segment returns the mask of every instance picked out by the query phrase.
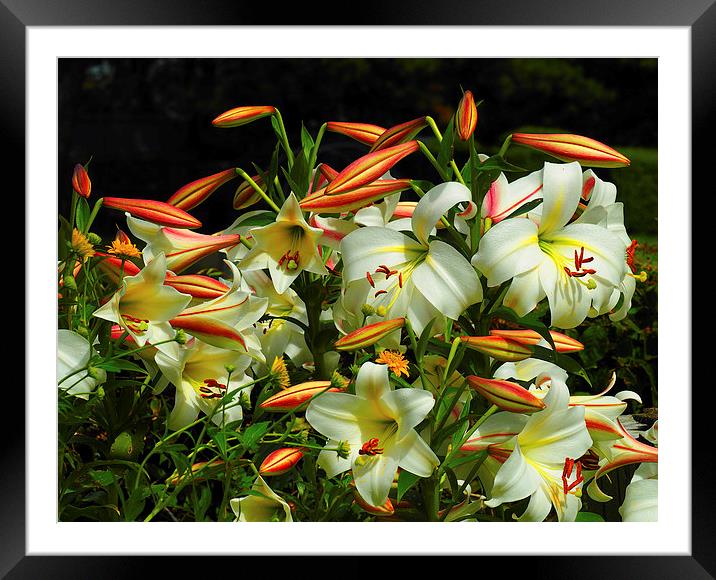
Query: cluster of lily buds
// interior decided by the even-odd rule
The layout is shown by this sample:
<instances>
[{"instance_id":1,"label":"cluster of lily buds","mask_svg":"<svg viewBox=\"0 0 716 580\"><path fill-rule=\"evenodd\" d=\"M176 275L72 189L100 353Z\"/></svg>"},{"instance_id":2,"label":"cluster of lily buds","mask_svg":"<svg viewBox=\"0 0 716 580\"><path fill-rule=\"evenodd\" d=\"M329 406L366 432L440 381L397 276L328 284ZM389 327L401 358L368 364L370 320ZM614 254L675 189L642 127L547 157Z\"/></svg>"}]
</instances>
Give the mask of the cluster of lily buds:
<instances>
[{"instance_id":1,"label":"cluster of lily buds","mask_svg":"<svg viewBox=\"0 0 716 580\"><path fill-rule=\"evenodd\" d=\"M201 222L183 210L170 204L154 200L121 198L115 197L104 197L102 206L126 212L135 217L146 220L159 225L177 228L187 228L191 229L201 227Z\"/></svg>"},{"instance_id":2,"label":"cluster of lily buds","mask_svg":"<svg viewBox=\"0 0 716 580\"><path fill-rule=\"evenodd\" d=\"M303 456L303 451L298 448L281 448L270 453L263 461L259 467L259 474L262 476L276 476L284 474L293 468L300 460Z\"/></svg>"},{"instance_id":3,"label":"cluster of lily buds","mask_svg":"<svg viewBox=\"0 0 716 580\"><path fill-rule=\"evenodd\" d=\"M578 161L581 165L597 167L621 167L630 165L630 160L622 154L601 142L584 136L569 134L538 134L516 133L511 136L512 142L546 153L565 162Z\"/></svg>"}]
</instances>

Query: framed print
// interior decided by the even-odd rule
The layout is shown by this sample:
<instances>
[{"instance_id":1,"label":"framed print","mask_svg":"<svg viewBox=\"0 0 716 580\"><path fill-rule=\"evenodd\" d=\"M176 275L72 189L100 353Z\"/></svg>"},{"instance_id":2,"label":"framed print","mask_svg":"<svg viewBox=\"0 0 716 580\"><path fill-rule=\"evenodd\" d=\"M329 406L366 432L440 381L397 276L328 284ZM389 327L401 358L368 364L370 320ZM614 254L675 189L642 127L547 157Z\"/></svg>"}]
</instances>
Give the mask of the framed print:
<instances>
[{"instance_id":1,"label":"framed print","mask_svg":"<svg viewBox=\"0 0 716 580\"><path fill-rule=\"evenodd\" d=\"M13 191L26 191L26 405L9 405L6 466L2 571L10 577L132 575L156 555L231 556L520 555L509 564L559 577L615 575L713 577L712 506L709 496L707 406L692 385L691 193L708 166L715 12L709 1L662 6L637 2L593 12L586 3L551 11L540 3L487 5L478 12L454 6L413 8L407 20L396 4L351 23L294 20L289 27L222 3L155 5L143 11L65 3L3 3L6 142ZM187 573L209 560L185 557L166 565Z\"/></svg>"}]
</instances>

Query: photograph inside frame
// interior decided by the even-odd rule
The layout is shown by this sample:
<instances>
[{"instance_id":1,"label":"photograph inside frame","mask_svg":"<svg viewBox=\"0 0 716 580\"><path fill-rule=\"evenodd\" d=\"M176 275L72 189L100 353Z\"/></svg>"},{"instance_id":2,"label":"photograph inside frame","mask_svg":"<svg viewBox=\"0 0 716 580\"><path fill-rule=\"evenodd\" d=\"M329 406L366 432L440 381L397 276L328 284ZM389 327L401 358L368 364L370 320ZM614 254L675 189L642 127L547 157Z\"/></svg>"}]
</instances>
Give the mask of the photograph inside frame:
<instances>
[{"instance_id":1,"label":"photograph inside frame","mask_svg":"<svg viewBox=\"0 0 716 580\"><path fill-rule=\"evenodd\" d=\"M58 521L272 522L656 521L658 477L657 280L657 59L440 59L121 59L59 58L58 63L58 502Z\"/></svg>"}]
</instances>

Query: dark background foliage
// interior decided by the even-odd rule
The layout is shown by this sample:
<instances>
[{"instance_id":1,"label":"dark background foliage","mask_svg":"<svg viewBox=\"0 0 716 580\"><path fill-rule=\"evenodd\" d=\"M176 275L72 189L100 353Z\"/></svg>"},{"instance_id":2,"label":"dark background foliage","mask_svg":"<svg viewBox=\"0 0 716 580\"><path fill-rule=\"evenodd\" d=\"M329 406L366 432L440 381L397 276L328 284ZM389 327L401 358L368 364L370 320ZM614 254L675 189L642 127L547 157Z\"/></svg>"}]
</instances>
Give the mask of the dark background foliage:
<instances>
[{"instance_id":1,"label":"dark background foliage","mask_svg":"<svg viewBox=\"0 0 716 580\"><path fill-rule=\"evenodd\" d=\"M267 120L231 130L213 128L210 121L221 112L239 105L276 105L281 111L293 143L298 146L301 123L314 135L325 120L366 122L388 127L429 113L444 128L454 111L464 88L472 90L480 104L477 133L478 151L493 153L508 133L516 131L570 132L590 136L624 152L633 162L628 170L598 170L599 175L618 184L620 199L627 203L627 226L632 233L656 236L657 59L59 59L59 196L61 213L68 203L70 178L74 164L92 159L90 171L96 195L165 199L187 182L237 165L251 172L251 162L266 167L275 141ZM193 211L210 232L221 229L233 221L232 186L228 184L213 200ZM342 136L326 134L319 158L340 168L365 152L365 147ZM415 155L396 167L398 175L435 180L430 165ZM507 158L531 170L540 167L544 157L513 146ZM115 212L101 212L96 231L105 236L113 236Z\"/></svg>"}]
</instances>

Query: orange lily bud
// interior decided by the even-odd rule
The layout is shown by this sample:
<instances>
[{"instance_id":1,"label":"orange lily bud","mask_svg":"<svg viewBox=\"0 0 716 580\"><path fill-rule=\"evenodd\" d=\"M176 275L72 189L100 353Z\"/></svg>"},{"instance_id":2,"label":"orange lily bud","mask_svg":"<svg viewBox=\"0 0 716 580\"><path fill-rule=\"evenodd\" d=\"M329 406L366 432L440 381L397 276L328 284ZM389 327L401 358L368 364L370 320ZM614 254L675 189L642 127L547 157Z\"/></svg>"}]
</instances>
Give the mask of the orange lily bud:
<instances>
[{"instance_id":1,"label":"orange lily bud","mask_svg":"<svg viewBox=\"0 0 716 580\"><path fill-rule=\"evenodd\" d=\"M204 201L218 188L223 184L238 176L233 168L194 181L182 187L173 194L166 202L180 209L187 211L197 206Z\"/></svg>"},{"instance_id":2,"label":"orange lily bud","mask_svg":"<svg viewBox=\"0 0 716 580\"><path fill-rule=\"evenodd\" d=\"M233 208L239 210L250 206L258 202L261 198L260 194L250 185L248 181L245 181L236 189L233 200ZM250 178L263 190L264 184L263 179L260 175L256 175Z\"/></svg>"},{"instance_id":3,"label":"orange lily bud","mask_svg":"<svg viewBox=\"0 0 716 580\"><path fill-rule=\"evenodd\" d=\"M228 291L229 287L212 277L194 274L188 275L172 275L168 272L164 284L172 287L182 293L190 295L195 298L206 299L214 299L220 297Z\"/></svg>"},{"instance_id":4,"label":"orange lily bud","mask_svg":"<svg viewBox=\"0 0 716 580\"><path fill-rule=\"evenodd\" d=\"M325 195L325 188L306 197L299 202L301 209L315 213L341 213L358 209L377 201L388 195L410 189L410 179L386 179L376 181L360 188L336 195Z\"/></svg>"},{"instance_id":5,"label":"orange lily bud","mask_svg":"<svg viewBox=\"0 0 716 580\"><path fill-rule=\"evenodd\" d=\"M395 330L403 327L406 319L401 317L368 325L363 327L344 336L334 344L334 348L339 351L350 351L369 346L374 344Z\"/></svg>"},{"instance_id":6,"label":"orange lily bud","mask_svg":"<svg viewBox=\"0 0 716 580\"><path fill-rule=\"evenodd\" d=\"M322 163L318 168L320 172L325 179L325 180L329 182L335 179L339 173L339 172L330 166L324 163Z\"/></svg>"},{"instance_id":7,"label":"orange lily bud","mask_svg":"<svg viewBox=\"0 0 716 580\"><path fill-rule=\"evenodd\" d=\"M386 129L376 125L362 123L340 122L328 122L325 127L329 131L345 135L350 137L366 145L372 145Z\"/></svg>"},{"instance_id":8,"label":"orange lily bud","mask_svg":"<svg viewBox=\"0 0 716 580\"><path fill-rule=\"evenodd\" d=\"M455 121L455 127L459 138L463 141L467 141L475 130L478 118L478 112L472 92L468 89L464 94L458 106Z\"/></svg>"},{"instance_id":9,"label":"orange lily bud","mask_svg":"<svg viewBox=\"0 0 716 580\"><path fill-rule=\"evenodd\" d=\"M303 456L303 452L298 448L282 448L270 453L261 464L259 468L259 474L262 476L277 476L285 473L295 466Z\"/></svg>"},{"instance_id":10,"label":"orange lily bud","mask_svg":"<svg viewBox=\"0 0 716 580\"><path fill-rule=\"evenodd\" d=\"M325 189L326 195L335 195L348 192L362 187L375 181L388 171L398 162L405 157L420 149L417 141L409 141L409 142L370 153L358 159L345 168Z\"/></svg>"},{"instance_id":11,"label":"orange lily bud","mask_svg":"<svg viewBox=\"0 0 716 580\"><path fill-rule=\"evenodd\" d=\"M88 174L83 165L77 163L74 168L72 180L73 189L77 194L86 199L89 198L91 190L91 181Z\"/></svg>"},{"instance_id":12,"label":"orange lily bud","mask_svg":"<svg viewBox=\"0 0 716 580\"><path fill-rule=\"evenodd\" d=\"M140 273L140 268L129 260L124 260L123 271L122 268L122 258L117 257L103 252L96 252L96 256L100 258L96 265L116 283L120 282L120 272L123 272L123 276L134 276Z\"/></svg>"},{"instance_id":13,"label":"orange lily bud","mask_svg":"<svg viewBox=\"0 0 716 580\"><path fill-rule=\"evenodd\" d=\"M274 106L241 106L229 110L216 117L212 122L215 127L226 128L235 127L247 124L263 117L273 115L276 110Z\"/></svg>"},{"instance_id":14,"label":"orange lily bud","mask_svg":"<svg viewBox=\"0 0 716 580\"><path fill-rule=\"evenodd\" d=\"M369 152L382 150L412 140L423 128L427 126L427 117L421 117L410 121L400 124L385 130L373 144Z\"/></svg>"},{"instance_id":15,"label":"orange lily bud","mask_svg":"<svg viewBox=\"0 0 716 580\"><path fill-rule=\"evenodd\" d=\"M187 314L180 314L168 322L173 328L185 330L189 334L213 346L230 350L238 350L247 351L247 347L243 338L237 330L229 325L211 317L211 312L194 312Z\"/></svg>"},{"instance_id":16,"label":"orange lily bud","mask_svg":"<svg viewBox=\"0 0 716 580\"><path fill-rule=\"evenodd\" d=\"M517 133L512 135L511 141L548 154L565 162L577 161L586 166L601 167L621 167L630 165L630 160L619 152L598 141L584 136L569 134L529 134Z\"/></svg>"},{"instance_id":17,"label":"orange lily bud","mask_svg":"<svg viewBox=\"0 0 716 580\"><path fill-rule=\"evenodd\" d=\"M371 514L378 517L386 517L394 515L395 509L389 497L387 498L385 503L380 506L374 506L369 503L358 493L357 489L354 489L354 495L355 503L361 507L362 509Z\"/></svg>"},{"instance_id":18,"label":"orange lily bud","mask_svg":"<svg viewBox=\"0 0 716 580\"><path fill-rule=\"evenodd\" d=\"M543 338L540 334L533 330L526 329L524 330L502 330L496 329L490 331L490 335L498 336L527 345L535 345ZM584 349L584 345L575 339L564 334L554 331L549 331L557 352L576 352Z\"/></svg>"},{"instance_id":19,"label":"orange lily bud","mask_svg":"<svg viewBox=\"0 0 716 580\"><path fill-rule=\"evenodd\" d=\"M105 197L103 200L103 206L130 213L132 216L149 221L156 224L178 228L196 228L202 225L200 221L181 209L167 203L153 200L120 198L112 197Z\"/></svg>"},{"instance_id":20,"label":"orange lily bud","mask_svg":"<svg viewBox=\"0 0 716 580\"><path fill-rule=\"evenodd\" d=\"M478 337L462 336L461 339L466 346L489 356L499 361L512 362L523 360L530 357L533 353L533 349L516 341L498 336L482 336Z\"/></svg>"},{"instance_id":21,"label":"orange lily bud","mask_svg":"<svg viewBox=\"0 0 716 580\"><path fill-rule=\"evenodd\" d=\"M176 485L186 478L190 478L194 481L201 481L207 478L205 475L195 476L193 475L199 471L206 472L224 465L224 461L220 459L213 459L209 461L199 462L192 464L191 469L192 475L185 475L180 476L176 471L174 473L167 482L172 485Z\"/></svg>"},{"instance_id":22,"label":"orange lily bud","mask_svg":"<svg viewBox=\"0 0 716 580\"><path fill-rule=\"evenodd\" d=\"M324 392L341 392L342 389L335 387L331 387L331 381L309 381L285 389L263 401L259 406L266 411L285 412L294 410L309 401L311 398Z\"/></svg>"},{"instance_id":23,"label":"orange lily bud","mask_svg":"<svg viewBox=\"0 0 716 580\"><path fill-rule=\"evenodd\" d=\"M466 377L470 387L477 391L491 403L503 410L516 413L531 413L544 409L545 405L543 401L528 390L516 383L504 380L492 379L486 379L472 375Z\"/></svg>"}]
</instances>

